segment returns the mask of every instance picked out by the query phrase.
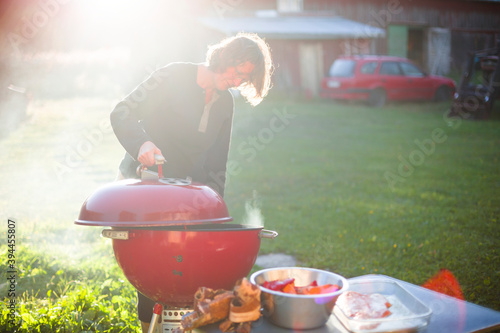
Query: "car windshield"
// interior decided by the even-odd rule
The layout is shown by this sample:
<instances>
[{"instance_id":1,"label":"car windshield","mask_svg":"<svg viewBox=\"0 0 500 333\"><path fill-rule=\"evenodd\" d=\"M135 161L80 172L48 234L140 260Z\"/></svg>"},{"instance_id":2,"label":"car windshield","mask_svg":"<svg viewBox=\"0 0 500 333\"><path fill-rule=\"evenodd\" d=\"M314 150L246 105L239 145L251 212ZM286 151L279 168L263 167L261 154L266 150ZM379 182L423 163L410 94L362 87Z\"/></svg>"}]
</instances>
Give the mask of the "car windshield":
<instances>
[{"instance_id":1,"label":"car windshield","mask_svg":"<svg viewBox=\"0 0 500 333\"><path fill-rule=\"evenodd\" d=\"M341 59L337 59L332 65L330 69L329 75L332 77L346 77L353 76L354 72L355 62L352 60Z\"/></svg>"}]
</instances>

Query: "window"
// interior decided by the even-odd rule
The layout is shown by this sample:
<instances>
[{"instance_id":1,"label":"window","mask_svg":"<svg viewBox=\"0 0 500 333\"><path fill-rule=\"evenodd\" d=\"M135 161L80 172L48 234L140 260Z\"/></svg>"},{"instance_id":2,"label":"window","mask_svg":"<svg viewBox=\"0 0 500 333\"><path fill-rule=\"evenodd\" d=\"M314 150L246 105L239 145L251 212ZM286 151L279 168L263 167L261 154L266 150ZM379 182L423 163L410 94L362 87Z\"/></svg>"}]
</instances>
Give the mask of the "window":
<instances>
[{"instance_id":1,"label":"window","mask_svg":"<svg viewBox=\"0 0 500 333\"><path fill-rule=\"evenodd\" d=\"M360 73L365 74L374 74L378 64L377 62L368 62L364 64L363 64L361 68L360 69Z\"/></svg>"},{"instance_id":2,"label":"window","mask_svg":"<svg viewBox=\"0 0 500 333\"><path fill-rule=\"evenodd\" d=\"M349 77L354 75L355 62L353 60L337 59L333 64L330 69L330 73L329 71L330 76L335 77Z\"/></svg>"},{"instance_id":3,"label":"window","mask_svg":"<svg viewBox=\"0 0 500 333\"><path fill-rule=\"evenodd\" d=\"M379 74L382 75L402 75L399 66L397 62L383 62L381 66Z\"/></svg>"},{"instance_id":4,"label":"window","mask_svg":"<svg viewBox=\"0 0 500 333\"><path fill-rule=\"evenodd\" d=\"M401 63L400 63L402 71L403 71L404 75L408 76L419 77L423 77L424 75L424 73L416 66L412 64L403 62Z\"/></svg>"}]
</instances>

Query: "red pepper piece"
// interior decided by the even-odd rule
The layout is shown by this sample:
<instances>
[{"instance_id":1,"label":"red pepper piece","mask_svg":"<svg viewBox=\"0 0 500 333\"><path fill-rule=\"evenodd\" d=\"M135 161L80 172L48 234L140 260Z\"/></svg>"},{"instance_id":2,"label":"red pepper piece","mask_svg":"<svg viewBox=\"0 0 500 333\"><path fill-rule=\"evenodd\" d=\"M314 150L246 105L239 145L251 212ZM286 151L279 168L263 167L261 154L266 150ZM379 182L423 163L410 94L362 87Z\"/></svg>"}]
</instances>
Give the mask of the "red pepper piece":
<instances>
[{"instance_id":1,"label":"red pepper piece","mask_svg":"<svg viewBox=\"0 0 500 333\"><path fill-rule=\"evenodd\" d=\"M334 292L339 290L341 288L337 285L331 284L325 284L327 285L317 286L309 286L305 288L302 292L304 294L322 294Z\"/></svg>"},{"instance_id":2,"label":"red pepper piece","mask_svg":"<svg viewBox=\"0 0 500 333\"><path fill-rule=\"evenodd\" d=\"M261 286L265 288L270 289L269 286L270 283L268 281L264 281L264 282Z\"/></svg>"},{"instance_id":3,"label":"red pepper piece","mask_svg":"<svg viewBox=\"0 0 500 333\"><path fill-rule=\"evenodd\" d=\"M282 291L286 293L293 294L297 294L296 289L294 285L294 283L289 283L291 284L288 284L284 287Z\"/></svg>"},{"instance_id":4,"label":"red pepper piece","mask_svg":"<svg viewBox=\"0 0 500 333\"><path fill-rule=\"evenodd\" d=\"M285 286L289 284L294 283L295 279L293 278L289 278L291 279L280 280L276 280L268 282L267 281L263 284L261 285L264 287L271 290L278 291L282 291Z\"/></svg>"}]
</instances>

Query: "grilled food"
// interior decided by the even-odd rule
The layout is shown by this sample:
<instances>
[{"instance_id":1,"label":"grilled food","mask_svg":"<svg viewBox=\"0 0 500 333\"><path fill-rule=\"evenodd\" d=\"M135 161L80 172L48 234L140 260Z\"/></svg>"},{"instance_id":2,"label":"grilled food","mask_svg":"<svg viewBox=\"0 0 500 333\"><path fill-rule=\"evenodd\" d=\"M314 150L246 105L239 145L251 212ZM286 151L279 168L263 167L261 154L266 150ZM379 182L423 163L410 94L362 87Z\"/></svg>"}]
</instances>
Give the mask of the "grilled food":
<instances>
[{"instance_id":1,"label":"grilled food","mask_svg":"<svg viewBox=\"0 0 500 333\"><path fill-rule=\"evenodd\" d=\"M194 298L194 311L184 315L181 321L183 329L187 331L220 321L224 321L219 325L219 329L224 332L250 333L251 329L251 322L260 319L260 288L251 284L245 277L237 282L233 291L219 290L214 290L204 287L199 288L196 292Z\"/></svg>"}]
</instances>

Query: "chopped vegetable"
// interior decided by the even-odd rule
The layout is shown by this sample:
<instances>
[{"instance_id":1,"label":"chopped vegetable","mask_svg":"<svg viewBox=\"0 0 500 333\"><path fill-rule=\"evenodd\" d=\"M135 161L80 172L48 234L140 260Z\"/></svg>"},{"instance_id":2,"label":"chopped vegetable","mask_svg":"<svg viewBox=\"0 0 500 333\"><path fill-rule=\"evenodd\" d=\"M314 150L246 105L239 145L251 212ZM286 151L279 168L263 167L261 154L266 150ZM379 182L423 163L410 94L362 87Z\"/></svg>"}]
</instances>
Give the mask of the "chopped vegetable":
<instances>
[{"instance_id":1,"label":"chopped vegetable","mask_svg":"<svg viewBox=\"0 0 500 333\"><path fill-rule=\"evenodd\" d=\"M319 286L316 280L315 280L306 286L295 286L295 279L291 278L291 279L269 281L265 281L262 285L262 287L276 291L281 291L285 293L293 294L306 295L322 294L334 292L340 290L339 286L335 284L327 284Z\"/></svg>"},{"instance_id":2,"label":"chopped vegetable","mask_svg":"<svg viewBox=\"0 0 500 333\"><path fill-rule=\"evenodd\" d=\"M264 283L262 286L268 289L276 291L282 291L285 286L289 284L294 283L295 279L293 278L289 278L291 279L279 280L275 280L270 282L266 281Z\"/></svg>"},{"instance_id":3,"label":"chopped vegetable","mask_svg":"<svg viewBox=\"0 0 500 333\"><path fill-rule=\"evenodd\" d=\"M282 291L286 293L295 294L297 294L296 289L294 285L294 283L293 283L286 285L283 289Z\"/></svg>"},{"instance_id":4,"label":"chopped vegetable","mask_svg":"<svg viewBox=\"0 0 500 333\"><path fill-rule=\"evenodd\" d=\"M308 294L321 294L334 292L339 290L341 288L337 285L331 284L327 284L322 286L310 287L306 288L305 292L303 293Z\"/></svg>"}]
</instances>

